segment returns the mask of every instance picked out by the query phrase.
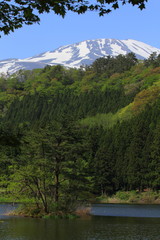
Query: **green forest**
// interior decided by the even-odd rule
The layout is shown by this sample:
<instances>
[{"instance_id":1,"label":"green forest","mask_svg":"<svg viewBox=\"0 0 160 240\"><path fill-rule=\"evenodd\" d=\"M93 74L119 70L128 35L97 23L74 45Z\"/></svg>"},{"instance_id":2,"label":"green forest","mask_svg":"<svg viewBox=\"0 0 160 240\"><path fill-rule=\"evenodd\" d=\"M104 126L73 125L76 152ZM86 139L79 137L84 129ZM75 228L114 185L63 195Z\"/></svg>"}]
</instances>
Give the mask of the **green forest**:
<instances>
[{"instance_id":1,"label":"green forest","mask_svg":"<svg viewBox=\"0 0 160 240\"><path fill-rule=\"evenodd\" d=\"M16 201L23 199L28 199L36 205L37 213L42 207L46 214L56 210L69 211L74 208L76 202L87 201L97 196L109 196L119 191L143 191L147 189L157 192L160 188L160 55L153 54L146 60L138 60L132 52L124 56L120 55L113 57L99 58L89 66L83 66L79 69L67 69L62 66L47 66L43 69L21 70L11 75L0 75L0 82L0 165L0 190L2 198L7 195Z\"/></svg>"}]
</instances>

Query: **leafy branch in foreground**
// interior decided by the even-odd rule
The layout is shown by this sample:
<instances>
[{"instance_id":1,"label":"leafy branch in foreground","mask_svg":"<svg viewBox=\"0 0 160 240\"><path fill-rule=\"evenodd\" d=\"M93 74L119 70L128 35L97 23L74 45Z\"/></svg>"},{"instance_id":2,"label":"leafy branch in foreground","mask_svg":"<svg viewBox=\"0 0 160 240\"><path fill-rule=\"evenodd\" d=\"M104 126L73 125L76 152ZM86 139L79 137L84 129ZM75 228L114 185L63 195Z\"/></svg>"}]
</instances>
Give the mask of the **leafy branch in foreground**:
<instances>
[{"instance_id":1,"label":"leafy branch in foreground","mask_svg":"<svg viewBox=\"0 0 160 240\"><path fill-rule=\"evenodd\" d=\"M39 14L52 12L63 17L66 15L67 11L71 11L80 14L82 14L88 11L97 11L100 17L109 13L113 10L119 8L120 4L124 5L125 4L137 5L141 10L145 8L145 5L148 0L100 0L94 1L79 0L75 1L71 0L63 1L65 0L59 0L55 1L49 0L44 1L42 0L29 0L31 1L23 0L5 0L0 2L0 31L4 33L4 34L8 34L16 29L21 28L25 24L30 25L34 23L39 23L40 19Z\"/></svg>"}]
</instances>

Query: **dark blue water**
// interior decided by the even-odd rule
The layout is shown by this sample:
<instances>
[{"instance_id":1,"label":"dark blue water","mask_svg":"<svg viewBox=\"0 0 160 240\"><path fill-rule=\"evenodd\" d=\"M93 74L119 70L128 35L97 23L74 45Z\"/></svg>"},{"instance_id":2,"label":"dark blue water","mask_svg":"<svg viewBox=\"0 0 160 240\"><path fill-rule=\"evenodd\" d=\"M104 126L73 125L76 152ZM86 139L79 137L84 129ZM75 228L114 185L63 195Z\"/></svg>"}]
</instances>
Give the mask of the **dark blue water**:
<instances>
[{"instance_id":1,"label":"dark blue water","mask_svg":"<svg viewBox=\"0 0 160 240\"><path fill-rule=\"evenodd\" d=\"M11 217L0 216L0 240L160 240L160 217L151 217L160 211L160 206L152 205L123 205L119 204L113 205L112 204L106 205L102 204L100 205L94 205L92 209L92 213L99 216L88 216L88 217L71 220L67 219L60 219L52 220L27 218ZM6 205L2 204L4 205L0 205L0 213L2 214L7 211L12 209L12 206ZM138 214L138 217L129 216L129 215ZM116 214L118 215L123 214L123 216L115 216ZM113 216L108 216L112 214Z\"/></svg>"},{"instance_id":2,"label":"dark blue water","mask_svg":"<svg viewBox=\"0 0 160 240\"><path fill-rule=\"evenodd\" d=\"M2 219L11 218L11 216L5 215L16 209L18 205L16 204L12 205L14 204L4 204L0 203L0 220Z\"/></svg>"},{"instance_id":3,"label":"dark blue water","mask_svg":"<svg viewBox=\"0 0 160 240\"><path fill-rule=\"evenodd\" d=\"M123 204L96 204L92 206L91 213L92 215L101 216L111 216L128 217L147 217L156 218L160 218L160 205L149 205Z\"/></svg>"}]
</instances>

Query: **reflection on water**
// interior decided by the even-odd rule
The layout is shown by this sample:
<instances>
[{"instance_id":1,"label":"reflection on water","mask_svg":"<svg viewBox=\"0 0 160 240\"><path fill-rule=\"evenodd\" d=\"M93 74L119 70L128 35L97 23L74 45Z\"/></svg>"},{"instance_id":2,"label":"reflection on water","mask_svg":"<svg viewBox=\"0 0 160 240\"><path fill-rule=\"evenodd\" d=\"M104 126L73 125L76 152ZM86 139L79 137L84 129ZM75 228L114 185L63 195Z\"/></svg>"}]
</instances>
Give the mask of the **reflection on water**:
<instances>
[{"instance_id":1,"label":"reflection on water","mask_svg":"<svg viewBox=\"0 0 160 240\"><path fill-rule=\"evenodd\" d=\"M54 220L36 219L28 218L3 218L3 222L0 222L0 240L160 240L160 218L152 218L122 217L90 216L92 217L81 218L83 219L66 220L62 219ZM104 205L100 207L104 207ZM157 207L160 208L160 206Z\"/></svg>"},{"instance_id":2,"label":"reflection on water","mask_svg":"<svg viewBox=\"0 0 160 240\"><path fill-rule=\"evenodd\" d=\"M9 216L4 215L7 214L11 212L12 211L17 208L18 205L16 204L4 204L0 203L0 219L5 218L5 219L9 217Z\"/></svg>"}]
</instances>

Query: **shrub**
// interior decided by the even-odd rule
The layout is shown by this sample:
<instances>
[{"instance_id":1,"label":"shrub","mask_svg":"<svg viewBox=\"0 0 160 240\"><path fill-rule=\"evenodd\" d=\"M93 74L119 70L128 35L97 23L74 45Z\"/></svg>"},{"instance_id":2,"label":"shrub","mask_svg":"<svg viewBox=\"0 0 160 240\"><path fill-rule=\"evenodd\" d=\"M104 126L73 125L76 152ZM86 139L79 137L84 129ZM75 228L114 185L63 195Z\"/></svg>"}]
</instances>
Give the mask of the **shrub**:
<instances>
[{"instance_id":1,"label":"shrub","mask_svg":"<svg viewBox=\"0 0 160 240\"><path fill-rule=\"evenodd\" d=\"M129 200L130 195L129 192L125 192L119 191L116 193L116 198L118 198L118 199L126 201Z\"/></svg>"}]
</instances>

